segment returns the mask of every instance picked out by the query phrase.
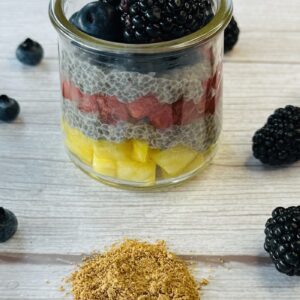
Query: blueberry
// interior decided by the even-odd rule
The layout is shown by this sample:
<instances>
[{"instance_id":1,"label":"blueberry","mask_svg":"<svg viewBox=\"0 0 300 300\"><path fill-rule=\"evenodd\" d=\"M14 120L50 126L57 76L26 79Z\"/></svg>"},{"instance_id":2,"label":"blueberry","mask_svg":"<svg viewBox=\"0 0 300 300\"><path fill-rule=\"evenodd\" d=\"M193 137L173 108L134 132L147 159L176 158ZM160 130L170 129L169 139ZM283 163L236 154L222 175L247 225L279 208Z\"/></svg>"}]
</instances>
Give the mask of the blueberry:
<instances>
[{"instance_id":1,"label":"blueberry","mask_svg":"<svg viewBox=\"0 0 300 300\"><path fill-rule=\"evenodd\" d=\"M186 50L182 52L175 52L168 55L154 54L146 56L139 54L128 54L126 58L122 62L118 64L118 68L119 67L123 66L127 71L143 73L144 74L151 73L155 73L159 74L168 72L172 70L194 65L203 59L200 54L193 49L188 51Z\"/></svg>"},{"instance_id":2,"label":"blueberry","mask_svg":"<svg viewBox=\"0 0 300 300\"><path fill-rule=\"evenodd\" d=\"M97 2L92 2L86 5L78 12L72 15L70 22L81 31L94 37L110 41L118 42L122 41L122 28L120 14L117 8L107 2L95 1Z\"/></svg>"},{"instance_id":3,"label":"blueberry","mask_svg":"<svg viewBox=\"0 0 300 300\"><path fill-rule=\"evenodd\" d=\"M4 95L0 95L0 121L9 122L15 120L18 115L20 111L20 107L18 103L15 99L9 98L8 96Z\"/></svg>"},{"instance_id":4,"label":"blueberry","mask_svg":"<svg viewBox=\"0 0 300 300\"><path fill-rule=\"evenodd\" d=\"M17 230L18 224L17 218L16 217L11 211L7 210L2 207L0 207L0 243L6 242L8 240L14 235Z\"/></svg>"},{"instance_id":5,"label":"blueberry","mask_svg":"<svg viewBox=\"0 0 300 300\"><path fill-rule=\"evenodd\" d=\"M114 6L119 6L120 5L120 1L122 0L103 0L104 3L107 3Z\"/></svg>"},{"instance_id":6,"label":"blueberry","mask_svg":"<svg viewBox=\"0 0 300 300\"><path fill-rule=\"evenodd\" d=\"M77 27L79 26L76 25L78 14L78 12L77 12L75 13L71 16L71 17L69 21L70 21L70 23Z\"/></svg>"},{"instance_id":7,"label":"blueberry","mask_svg":"<svg viewBox=\"0 0 300 300\"><path fill-rule=\"evenodd\" d=\"M33 66L38 65L41 61L43 57L44 53L42 46L38 43L34 41L29 38L27 38L23 43L19 45L16 51L16 55L19 61L24 64L27 65Z\"/></svg>"}]
</instances>

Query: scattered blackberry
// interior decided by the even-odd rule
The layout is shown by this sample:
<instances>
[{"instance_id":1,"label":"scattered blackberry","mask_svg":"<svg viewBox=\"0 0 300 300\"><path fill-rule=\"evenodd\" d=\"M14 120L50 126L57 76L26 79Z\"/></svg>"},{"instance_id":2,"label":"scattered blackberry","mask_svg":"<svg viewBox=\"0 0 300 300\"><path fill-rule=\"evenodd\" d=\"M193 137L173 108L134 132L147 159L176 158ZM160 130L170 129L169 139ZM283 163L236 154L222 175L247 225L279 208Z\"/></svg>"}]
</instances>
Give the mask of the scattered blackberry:
<instances>
[{"instance_id":1,"label":"scattered blackberry","mask_svg":"<svg viewBox=\"0 0 300 300\"><path fill-rule=\"evenodd\" d=\"M238 41L240 30L236 21L234 18L233 16L229 24L225 30L224 39L224 52L226 53L232 50Z\"/></svg>"},{"instance_id":2,"label":"scattered blackberry","mask_svg":"<svg viewBox=\"0 0 300 300\"><path fill-rule=\"evenodd\" d=\"M2 207L0 207L0 243L6 242L8 240L14 235L17 230L18 224L17 218L15 216L11 211L7 210Z\"/></svg>"},{"instance_id":3,"label":"scattered blackberry","mask_svg":"<svg viewBox=\"0 0 300 300\"><path fill-rule=\"evenodd\" d=\"M211 0L137 0L121 0L120 7L121 15L122 13L121 19L124 26L124 40L128 43L152 43L171 40L182 37L198 30L210 22L214 15Z\"/></svg>"},{"instance_id":4,"label":"scattered blackberry","mask_svg":"<svg viewBox=\"0 0 300 300\"><path fill-rule=\"evenodd\" d=\"M264 248L269 253L277 269L281 272L291 276L295 275L300 276L300 206L296 207L290 207L286 209L282 207L279 207L274 210L271 218L267 221L265 231L266 236Z\"/></svg>"},{"instance_id":5,"label":"scattered blackberry","mask_svg":"<svg viewBox=\"0 0 300 300\"><path fill-rule=\"evenodd\" d=\"M38 65L41 61L43 57L44 53L42 46L38 43L29 38L27 38L24 42L19 45L16 51L16 55L19 61L24 64L27 65L33 66Z\"/></svg>"},{"instance_id":6,"label":"scattered blackberry","mask_svg":"<svg viewBox=\"0 0 300 300\"><path fill-rule=\"evenodd\" d=\"M285 108L281 108L276 110L273 115L270 116L265 126L256 132L253 138L253 151L254 157L258 159L263 163L275 166L293 163L300 159L300 107L286 106Z\"/></svg>"},{"instance_id":7,"label":"scattered blackberry","mask_svg":"<svg viewBox=\"0 0 300 300\"><path fill-rule=\"evenodd\" d=\"M0 121L9 122L13 121L18 115L20 111L20 107L17 101L5 95L0 95Z\"/></svg>"}]
</instances>

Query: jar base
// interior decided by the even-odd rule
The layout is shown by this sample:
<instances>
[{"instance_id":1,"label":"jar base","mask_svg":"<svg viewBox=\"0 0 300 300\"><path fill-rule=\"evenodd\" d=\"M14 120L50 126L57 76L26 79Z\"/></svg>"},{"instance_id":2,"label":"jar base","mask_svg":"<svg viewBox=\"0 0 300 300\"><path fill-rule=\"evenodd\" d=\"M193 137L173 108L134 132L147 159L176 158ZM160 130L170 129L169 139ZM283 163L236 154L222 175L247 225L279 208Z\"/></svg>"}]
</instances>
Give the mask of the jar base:
<instances>
[{"instance_id":1,"label":"jar base","mask_svg":"<svg viewBox=\"0 0 300 300\"><path fill-rule=\"evenodd\" d=\"M168 179L162 179L156 180L154 184L149 185L149 184L127 181L118 179L102 175L96 172L89 166L84 163L74 154L66 147L66 151L72 162L82 171L92 178L102 183L112 187L125 190L144 191L151 191L169 187L177 186L193 178L198 175L209 165L216 154L218 146L216 143L212 148L212 149L203 162L198 168L194 170L183 175Z\"/></svg>"}]
</instances>

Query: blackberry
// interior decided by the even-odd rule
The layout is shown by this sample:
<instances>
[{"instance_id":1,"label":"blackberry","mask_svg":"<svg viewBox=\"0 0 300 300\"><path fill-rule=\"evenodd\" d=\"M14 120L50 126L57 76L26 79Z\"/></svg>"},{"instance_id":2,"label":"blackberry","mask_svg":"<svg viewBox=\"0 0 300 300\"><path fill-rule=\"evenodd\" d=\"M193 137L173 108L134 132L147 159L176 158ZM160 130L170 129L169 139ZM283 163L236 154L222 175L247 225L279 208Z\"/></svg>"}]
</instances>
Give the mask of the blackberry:
<instances>
[{"instance_id":1,"label":"blackberry","mask_svg":"<svg viewBox=\"0 0 300 300\"><path fill-rule=\"evenodd\" d=\"M269 118L265 126L256 132L253 138L253 153L255 158L259 159L262 163L276 166L293 163L300 159L300 107L287 106L284 108L277 109Z\"/></svg>"},{"instance_id":2,"label":"blackberry","mask_svg":"<svg viewBox=\"0 0 300 300\"><path fill-rule=\"evenodd\" d=\"M211 0L149 0L121 0L120 6L121 18L124 28L124 41L128 43L152 43L171 40L179 38L194 32L208 24L214 16L212 2Z\"/></svg>"},{"instance_id":3,"label":"blackberry","mask_svg":"<svg viewBox=\"0 0 300 300\"><path fill-rule=\"evenodd\" d=\"M224 52L226 53L232 50L236 44L237 44L240 32L240 30L236 21L234 18L233 16L229 24L225 30L224 37Z\"/></svg>"},{"instance_id":4,"label":"blackberry","mask_svg":"<svg viewBox=\"0 0 300 300\"><path fill-rule=\"evenodd\" d=\"M272 218L269 219L266 224L265 231L266 236L264 248L269 254L279 272L292 276L300 276L300 206L296 207L295 206L287 208L279 207L274 210L272 214Z\"/></svg>"}]
</instances>

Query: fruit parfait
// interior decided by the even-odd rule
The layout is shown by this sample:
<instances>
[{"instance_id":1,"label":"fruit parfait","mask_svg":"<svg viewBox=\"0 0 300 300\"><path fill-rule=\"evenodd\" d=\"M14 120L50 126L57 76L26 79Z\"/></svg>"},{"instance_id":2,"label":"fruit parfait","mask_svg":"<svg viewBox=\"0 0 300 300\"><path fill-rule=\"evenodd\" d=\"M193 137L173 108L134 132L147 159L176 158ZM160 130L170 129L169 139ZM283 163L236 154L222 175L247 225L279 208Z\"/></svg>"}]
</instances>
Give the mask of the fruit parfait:
<instances>
[{"instance_id":1,"label":"fruit parfait","mask_svg":"<svg viewBox=\"0 0 300 300\"><path fill-rule=\"evenodd\" d=\"M122 187L146 188L174 184L190 178L205 166L213 158L221 129L222 119L222 67L224 30L232 16L232 0L101 0L93 2L74 0L52 0L50 6L50 19L59 33L59 47L62 102L62 126L67 150L72 160L88 174L106 183Z\"/></svg>"}]
</instances>

